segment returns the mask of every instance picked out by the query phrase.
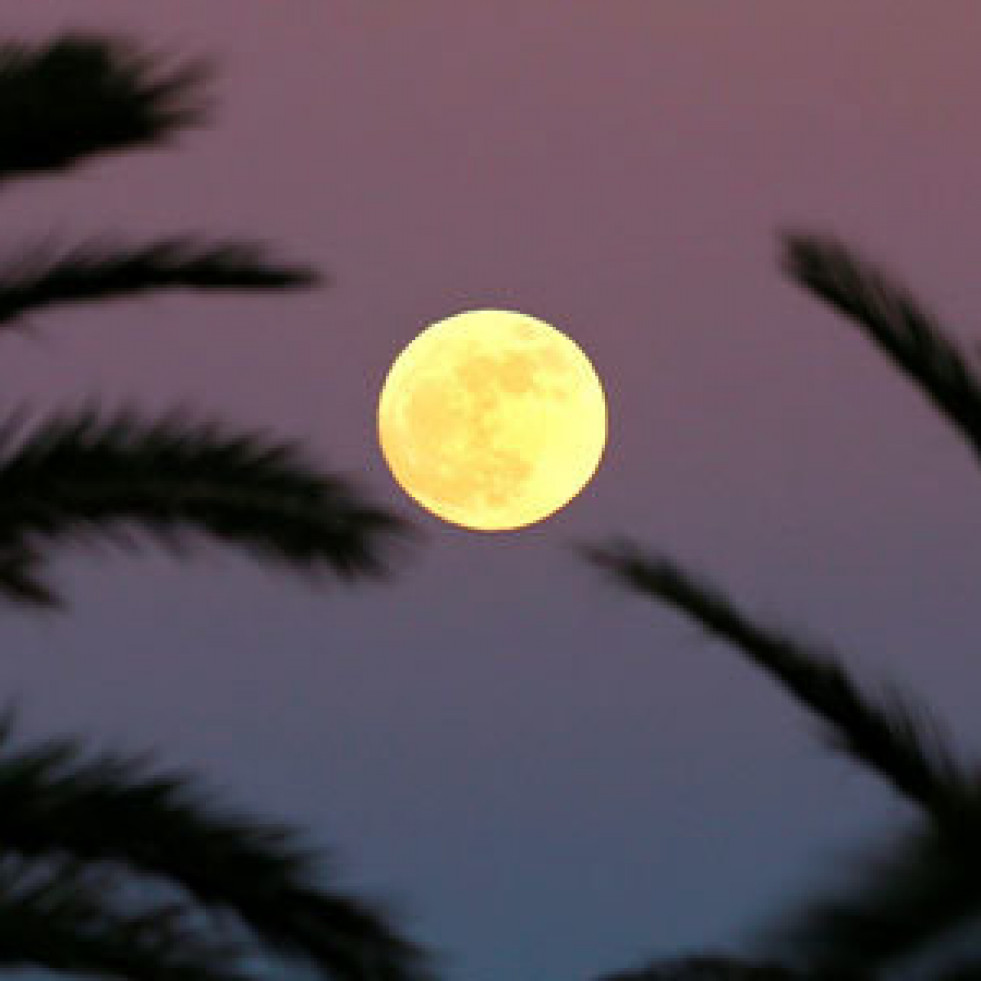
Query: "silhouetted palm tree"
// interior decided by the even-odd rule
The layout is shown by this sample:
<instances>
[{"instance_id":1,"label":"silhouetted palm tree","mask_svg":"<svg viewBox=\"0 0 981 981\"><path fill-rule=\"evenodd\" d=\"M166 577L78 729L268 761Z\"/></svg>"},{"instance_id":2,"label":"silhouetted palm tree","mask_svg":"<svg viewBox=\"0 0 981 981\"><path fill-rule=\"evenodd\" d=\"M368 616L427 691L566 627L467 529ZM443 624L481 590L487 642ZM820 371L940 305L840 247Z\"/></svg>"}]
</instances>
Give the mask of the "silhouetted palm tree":
<instances>
[{"instance_id":1,"label":"silhouetted palm tree","mask_svg":"<svg viewBox=\"0 0 981 981\"><path fill-rule=\"evenodd\" d=\"M294 830L226 811L188 774L167 772L145 758L91 757L72 739L25 747L15 744L10 717L0 727L0 964L153 981L226 981L246 977L250 954L269 951L299 958L326 977L357 981L415 981L431 977L427 955L397 932L385 912L326 888L320 858ZM150 420L133 411L105 414L92 406L30 421L12 405L0 423L0 596L20 604L53 604L61 599L45 572L53 547L66 540L104 536L129 543L142 531L171 542L191 533L204 534L306 573L327 572L348 578L382 574L389 546L406 530L400 521L369 502L343 480L316 467L297 446L177 413ZM205 119L207 66L190 62L171 66L119 40L68 35L45 45L0 45L0 182L64 170L98 154L158 143ZM312 270L273 261L255 244L206 241L190 236L134 245L96 243L64 249L35 248L0 269L0 327L21 325L26 314L68 303L111 299L164 289L276 289L311 285L317 278Z\"/></svg>"},{"instance_id":2,"label":"silhouetted palm tree","mask_svg":"<svg viewBox=\"0 0 981 981\"><path fill-rule=\"evenodd\" d=\"M936 719L892 687L885 696L873 697L861 690L836 657L758 622L719 591L674 561L626 542L586 549L589 559L630 587L670 605L733 646L785 688L820 720L833 746L878 775L922 812L921 824L872 857L846 894L805 907L776 931L776 949L829 977L851 970L882 971L924 950L981 912L981 782L978 770L957 760ZM784 266L792 278L851 318L890 360L909 377L977 455L981 453L981 379L933 317L901 285L833 239L797 234L785 238ZM981 977L980 959L936 975L946 981Z\"/></svg>"}]
</instances>

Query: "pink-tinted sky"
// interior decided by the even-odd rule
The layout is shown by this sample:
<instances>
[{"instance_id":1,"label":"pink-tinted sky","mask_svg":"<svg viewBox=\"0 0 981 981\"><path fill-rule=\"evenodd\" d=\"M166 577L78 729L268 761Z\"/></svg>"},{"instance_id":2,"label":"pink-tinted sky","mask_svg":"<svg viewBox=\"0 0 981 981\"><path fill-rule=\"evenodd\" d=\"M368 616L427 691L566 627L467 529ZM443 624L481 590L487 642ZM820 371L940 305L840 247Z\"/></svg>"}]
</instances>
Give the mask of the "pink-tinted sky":
<instances>
[{"instance_id":1,"label":"pink-tinted sky","mask_svg":"<svg viewBox=\"0 0 981 981\"><path fill-rule=\"evenodd\" d=\"M7 618L0 684L20 697L30 731L87 732L104 745L160 748L165 758L201 768L235 800L299 822L340 854L351 884L396 902L416 936L446 952L450 977L473 981L583 979L663 953L745 943L784 903L823 882L845 851L909 817L880 787L819 748L807 720L762 677L672 615L598 583L564 546L624 532L706 570L754 609L838 643L865 677L906 681L939 709L966 745L980 748L977 584L981 579L981 484L966 451L847 325L776 272L776 230L789 225L833 231L899 272L967 339L981 318L980 9L974 1L826 0L820 4L678 0L208 0L31 0L4 11L5 32L33 38L73 25L129 33L177 52L213 54L219 63L216 124L164 151L108 160L64 180L17 185L2 198L5 245L40 234L207 232L258 235L333 275L334 287L304 296L257 298L168 297L38 319L36 334L6 340L5 397L59 406L92 393L157 409L177 402L304 440L326 463L357 475L377 497L417 519L429 539L389 586L322 593L214 550L189 566L164 557L72 554L58 566L74 605L61 619ZM555 323L588 350L609 389L612 437L604 464L588 491L550 522L515 536L482 536L440 525L399 496L374 443L374 399L392 357L425 324L468 306L511 306Z\"/></svg>"}]
</instances>

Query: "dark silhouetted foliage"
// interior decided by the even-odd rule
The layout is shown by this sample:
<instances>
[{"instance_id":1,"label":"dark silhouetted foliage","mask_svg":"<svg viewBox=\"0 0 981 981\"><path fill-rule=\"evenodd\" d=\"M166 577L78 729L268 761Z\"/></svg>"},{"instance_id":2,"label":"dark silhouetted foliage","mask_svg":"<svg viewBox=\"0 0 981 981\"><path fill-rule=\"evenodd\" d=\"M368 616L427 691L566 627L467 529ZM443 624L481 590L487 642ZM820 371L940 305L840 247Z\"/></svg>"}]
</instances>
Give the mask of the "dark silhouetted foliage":
<instances>
[{"instance_id":1,"label":"dark silhouetted foliage","mask_svg":"<svg viewBox=\"0 0 981 981\"><path fill-rule=\"evenodd\" d=\"M112 875L78 863L54 859L41 867L7 858L0 861L0 966L8 968L42 967L49 971L104 977L155 979L159 981L246 981L248 976L233 967L241 953L232 943L214 943L189 924L186 908L157 905L137 912L125 911L110 899L117 885Z\"/></svg>"},{"instance_id":2,"label":"dark silhouetted foliage","mask_svg":"<svg viewBox=\"0 0 981 981\"><path fill-rule=\"evenodd\" d=\"M921 390L969 443L976 453L981 453L981 379L933 316L916 301L908 290L879 269L833 239L799 234L785 236L784 267L797 282L853 319L864 332Z\"/></svg>"},{"instance_id":3,"label":"dark silhouetted foliage","mask_svg":"<svg viewBox=\"0 0 981 981\"><path fill-rule=\"evenodd\" d=\"M268 259L260 246L234 242L209 245L191 240L173 239L134 248L120 245L92 244L59 254L41 247L30 251L0 269L0 324L13 321L27 313L62 304L108 300L170 289L221 290L263 290L313 285L319 279L313 270L278 264Z\"/></svg>"},{"instance_id":4,"label":"dark silhouetted foliage","mask_svg":"<svg viewBox=\"0 0 981 981\"><path fill-rule=\"evenodd\" d=\"M160 60L124 40L73 33L38 45L8 42L0 46L0 180L61 170L92 156L158 143L180 130L205 121L207 102L204 86L211 73L204 62L187 62L168 69L161 66Z\"/></svg>"},{"instance_id":5,"label":"dark silhouetted foliage","mask_svg":"<svg viewBox=\"0 0 981 981\"><path fill-rule=\"evenodd\" d=\"M953 758L935 720L897 691L878 705L860 691L838 660L829 653L812 650L788 635L756 623L716 589L703 582L666 557L646 555L629 544L587 549L586 555L595 565L607 569L630 587L673 606L700 623L707 630L733 644L780 683L826 723L829 742L879 774L905 796L941 818L950 810L952 821L974 797L973 780Z\"/></svg>"},{"instance_id":6,"label":"dark silhouetted foliage","mask_svg":"<svg viewBox=\"0 0 981 981\"><path fill-rule=\"evenodd\" d=\"M297 831L222 809L193 777L156 768L148 758L88 757L71 738L15 749L10 718L0 728L0 965L142 981L246 981L250 959L267 952L285 956L334 981L425 981L433 977L427 953L400 935L387 911L322 885L331 878L322 854L303 845ZM96 408L63 410L42 418L9 407L0 425L0 596L33 607L61 600L46 574L54 547L62 542L105 538L129 544L151 537L176 548L195 532L310 575L325 573L345 579L381 575L406 525L367 500L350 482L317 467L296 445L178 411L150 420L137 411L107 413ZM168 69L132 45L104 38L68 36L40 46L0 46L0 180L61 170L92 156L159 142L203 118L205 69L197 63ZM181 236L135 247L90 245L64 251L38 247L0 266L0 324L18 326L26 315L71 303L110 300L173 288L274 290L312 285L320 279L312 270L274 261L258 245Z\"/></svg>"},{"instance_id":7,"label":"dark silhouetted foliage","mask_svg":"<svg viewBox=\"0 0 981 981\"><path fill-rule=\"evenodd\" d=\"M834 978L820 978L812 974L806 974L775 964L755 963L725 956L715 956L701 955L657 963L635 971L630 971L604 977L599 981L858 981L858 979L841 976Z\"/></svg>"},{"instance_id":8,"label":"dark silhouetted foliage","mask_svg":"<svg viewBox=\"0 0 981 981\"><path fill-rule=\"evenodd\" d=\"M219 806L192 776L156 768L148 757L86 756L77 741L56 740L18 749L11 747L12 716L0 726L0 839L8 855L41 861L44 874L25 891L17 888L14 875L9 893L17 899L19 916L42 920L43 911L54 905L61 910L65 937L76 912L81 918L80 932L94 930L101 939L79 949L111 951L112 925L99 925L98 907L113 891L89 887L92 872L101 883L108 869L124 869L174 884L201 906L229 912L272 948L313 961L330 977L403 979L428 977L422 951L387 927L384 912L317 885L327 866L325 857L301 843L299 835L290 828L237 815ZM175 927L186 950L210 950L214 941L195 934L193 908L184 903L170 903L159 921L152 906L142 913L133 941L158 938L161 949ZM0 887L0 963L20 949L28 930L6 930L6 912ZM45 869L52 856L66 856L74 864L65 883L63 864L56 864L53 875ZM223 971L231 964L230 947L221 946ZM125 915L110 907L112 923ZM167 969L166 977L184 977Z\"/></svg>"},{"instance_id":9,"label":"dark silhouetted foliage","mask_svg":"<svg viewBox=\"0 0 981 981\"><path fill-rule=\"evenodd\" d=\"M34 574L50 544L66 539L107 536L126 541L136 540L125 532L146 531L176 545L182 532L195 530L249 549L263 559L275 559L312 574L325 568L346 578L381 573L384 569L380 554L388 541L406 529L394 516L365 502L344 480L319 472L296 446L241 431L226 432L216 424L198 423L180 414L146 423L130 412L103 419L94 410L50 418L18 437L15 431L0 434L0 541L11 556L22 556L23 562L11 561L9 578L0 564L0 590L13 599L55 601L55 593Z\"/></svg>"},{"instance_id":10,"label":"dark silhouetted foliage","mask_svg":"<svg viewBox=\"0 0 981 981\"><path fill-rule=\"evenodd\" d=\"M736 649L773 678L821 720L834 746L880 776L921 812L920 827L899 837L853 873L837 897L805 904L771 932L773 951L828 978L862 970L877 978L911 956L921 954L981 913L981 783L978 771L959 762L936 720L893 686L883 697L870 698L851 678L839 658L755 621L722 593L674 561L626 542L584 549L588 559L632 589L669 604ZM784 238L784 268L796 282L847 315L917 386L975 452L981 452L981 379L944 331L904 287L834 239L794 233ZM968 963L933 975L940 981L978 977L978 967Z\"/></svg>"}]
</instances>

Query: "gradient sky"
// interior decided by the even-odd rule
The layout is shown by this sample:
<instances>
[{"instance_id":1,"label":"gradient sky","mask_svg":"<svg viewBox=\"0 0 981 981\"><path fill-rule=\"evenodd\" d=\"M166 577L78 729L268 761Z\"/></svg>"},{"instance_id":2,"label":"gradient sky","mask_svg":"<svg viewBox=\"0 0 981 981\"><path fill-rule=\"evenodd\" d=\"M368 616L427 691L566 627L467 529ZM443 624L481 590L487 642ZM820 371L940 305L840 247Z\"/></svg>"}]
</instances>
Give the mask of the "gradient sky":
<instances>
[{"instance_id":1,"label":"gradient sky","mask_svg":"<svg viewBox=\"0 0 981 981\"><path fill-rule=\"evenodd\" d=\"M981 315L977 257L981 254L981 8L973 1L825 0L820 4L681 0L32 0L3 11L7 34L32 39L77 26L128 33L177 53L213 55L218 63L216 123L163 150L107 159L65 179L17 184L2 198L4 249L37 235L168 234L188 230L262 238L334 276L334 286L310 294L256 298L173 296L38 317L30 335L6 339L5 399L55 407L89 396L156 409L178 404L303 440L326 465L355 475L375 497L417 521L427 538L389 585L321 590L212 548L188 565L162 555L71 552L57 566L73 604L63 617L7 616L0 686L20 699L28 732L89 733L97 746L159 749L163 759L199 769L233 801L296 822L337 853L347 884L395 903L413 935L445 952L449 978L476 981L581 979L674 952L745 945L778 909L847 868L854 850L910 817L883 788L821 748L807 719L762 676L669 612L605 585L566 546L623 532L671 552L729 587L749 608L837 644L862 677L908 683L945 716L963 745L981 750L977 601L981 564L978 476L966 450L848 325L779 275L775 233L786 226L834 232L897 272L969 343ZM520 534L485 536L442 525L401 496L380 459L373 430L376 395L392 358L428 322L479 305L517 308L566 330L592 357L610 396L610 448L591 487L554 519Z\"/></svg>"}]
</instances>

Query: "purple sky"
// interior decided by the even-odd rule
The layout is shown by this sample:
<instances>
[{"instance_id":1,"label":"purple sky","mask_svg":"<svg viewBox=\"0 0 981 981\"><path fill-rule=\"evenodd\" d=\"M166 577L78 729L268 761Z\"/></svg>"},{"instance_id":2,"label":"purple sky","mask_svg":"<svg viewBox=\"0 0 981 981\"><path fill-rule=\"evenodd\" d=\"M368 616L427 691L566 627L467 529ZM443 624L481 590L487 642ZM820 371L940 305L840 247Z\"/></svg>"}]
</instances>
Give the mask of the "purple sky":
<instances>
[{"instance_id":1,"label":"purple sky","mask_svg":"<svg viewBox=\"0 0 981 981\"><path fill-rule=\"evenodd\" d=\"M789 225L833 231L898 272L966 339L981 318L980 9L974 1L826 0L820 4L678 0L288 0L30 0L3 13L10 35L36 38L70 25L109 29L219 61L217 122L165 151L109 159L62 180L16 185L2 199L5 246L42 234L206 232L260 237L334 275L337 285L311 294L265 298L169 297L38 318L38 333L6 339L5 396L56 407L92 393L157 409L177 403L304 440L326 464L357 475L376 497L416 519L429 538L390 586L320 591L215 549L187 565L159 555L69 554L57 569L74 602L62 618L7 617L0 685L20 697L30 732L89 732L101 745L160 748L165 759L202 769L233 800L297 822L339 853L349 884L395 902L415 935L446 952L449 978L476 981L581 979L671 952L743 944L785 902L820 884L845 854L908 817L878 785L821 749L801 712L731 651L706 642L676 616L605 586L565 550L567 542L623 533L670 551L723 583L752 609L837 643L863 676L908 682L945 716L964 745L980 747L977 583L981 578L978 477L969 454L846 323L777 273L775 231ZM466 307L515 307L567 331L592 357L610 396L610 446L591 487L553 520L520 534L484 536L441 525L401 496L380 459L374 435L375 397L392 358L425 325Z\"/></svg>"}]
</instances>

